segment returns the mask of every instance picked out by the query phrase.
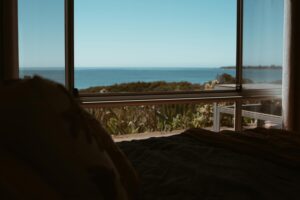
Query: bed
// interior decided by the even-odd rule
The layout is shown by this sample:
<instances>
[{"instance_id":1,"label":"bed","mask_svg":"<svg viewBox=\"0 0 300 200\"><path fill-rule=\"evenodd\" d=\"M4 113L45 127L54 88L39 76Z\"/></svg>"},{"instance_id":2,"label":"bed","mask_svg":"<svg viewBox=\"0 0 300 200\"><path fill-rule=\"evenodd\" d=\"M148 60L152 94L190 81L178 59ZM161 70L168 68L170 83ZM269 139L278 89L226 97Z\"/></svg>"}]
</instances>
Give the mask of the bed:
<instances>
[{"instance_id":1,"label":"bed","mask_svg":"<svg viewBox=\"0 0 300 200\"><path fill-rule=\"evenodd\" d=\"M140 194L140 199L150 200L159 199L231 199L300 199L300 136L294 133L277 130L258 129L248 130L241 133L230 131L224 131L220 133L216 133L201 129L191 129L186 131L179 135L159 138L153 138L139 141L121 142L117 144L125 153L137 171L140 176L142 183Z\"/></svg>"},{"instance_id":2,"label":"bed","mask_svg":"<svg viewBox=\"0 0 300 200\"><path fill-rule=\"evenodd\" d=\"M111 137L102 127L98 121L81 107L77 100L70 95L62 85L37 77L27 80L20 80L12 83L0 85L0 91L4 98L0 98L0 164L0 195L2 199L67 199L140 200L210 199L300 199L300 134L278 130L257 129L241 132L225 131L217 133L201 129L190 129L178 135L168 137L154 138L126 142L114 143Z\"/></svg>"}]
</instances>

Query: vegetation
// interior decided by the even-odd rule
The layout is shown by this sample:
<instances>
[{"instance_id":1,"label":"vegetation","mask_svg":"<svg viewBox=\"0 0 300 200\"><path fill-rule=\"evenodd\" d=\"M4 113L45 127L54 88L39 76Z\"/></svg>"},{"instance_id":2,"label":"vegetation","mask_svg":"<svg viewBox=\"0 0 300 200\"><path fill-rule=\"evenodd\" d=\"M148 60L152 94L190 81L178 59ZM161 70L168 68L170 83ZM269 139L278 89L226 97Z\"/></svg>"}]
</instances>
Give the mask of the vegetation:
<instances>
[{"instance_id":1,"label":"vegetation","mask_svg":"<svg viewBox=\"0 0 300 200\"><path fill-rule=\"evenodd\" d=\"M236 82L236 78L231 76L232 75L226 74L228 73L224 73L220 75L217 75L217 79L219 84L235 84ZM244 83L253 83L253 81L249 79L245 79L244 77L243 82Z\"/></svg>"},{"instance_id":2,"label":"vegetation","mask_svg":"<svg viewBox=\"0 0 300 200\"><path fill-rule=\"evenodd\" d=\"M109 92L114 93L114 92L118 93L131 92L156 92L177 91L197 91L203 90L203 86L200 84L194 84L187 82L170 82L160 81L156 81L154 82L138 82L128 83L116 84L109 86L99 86L81 90L80 92L85 93L104 93Z\"/></svg>"},{"instance_id":3,"label":"vegetation","mask_svg":"<svg viewBox=\"0 0 300 200\"><path fill-rule=\"evenodd\" d=\"M136 106L121 106L123 107L89 109L87 110L91 113L100 121L108 132L115 135L120 135L124 134L148 132L157 132L155 131L166 132L175 130L179 130L196 127L208 127L212 126L212 121L213 117L211 104L177 104L175 105L158 105Z\"/></svg>"}]
</instances>

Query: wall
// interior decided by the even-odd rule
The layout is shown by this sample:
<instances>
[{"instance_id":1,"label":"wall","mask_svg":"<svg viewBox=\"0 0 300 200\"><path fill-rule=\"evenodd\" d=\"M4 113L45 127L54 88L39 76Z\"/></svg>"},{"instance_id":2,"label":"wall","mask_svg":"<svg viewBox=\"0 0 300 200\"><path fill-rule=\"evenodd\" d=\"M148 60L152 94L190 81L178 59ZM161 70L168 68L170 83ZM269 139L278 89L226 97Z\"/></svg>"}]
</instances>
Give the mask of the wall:
<instances>
[{"instance_id":1,"label":"wall","mask_svg":"<svg viewBox=\"0 0 300 200\"><path fill-rule=\"evenodd\" d=\"M6 80L11 79L18 78L18 18L17 11L18 13L17 4L18 0L1 0L0 3L0 51L1 49L0 58L0 80Z\"/></svg>"}]
</instances>

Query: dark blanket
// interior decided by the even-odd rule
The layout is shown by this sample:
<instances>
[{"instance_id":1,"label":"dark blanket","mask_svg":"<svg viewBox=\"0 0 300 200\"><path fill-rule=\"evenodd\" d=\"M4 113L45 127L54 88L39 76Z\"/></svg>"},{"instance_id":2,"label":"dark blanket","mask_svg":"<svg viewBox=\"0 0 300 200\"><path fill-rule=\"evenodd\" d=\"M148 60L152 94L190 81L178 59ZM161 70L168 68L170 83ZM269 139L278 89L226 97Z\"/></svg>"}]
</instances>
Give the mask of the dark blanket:
<instances>
[{"instance_id":1,"label":"dark blanket","mask_svg":"<svg viewBox=\"0 0 300 200\"><path fill-rule=\"evenodd\" d=\"M157 138L153 138L145 140L126 142L122 142L118 144L131 161L138 172L142 180L142 187L140 198L145 200L164 199L170 200L175 199L286 199L300 199L300 137L298 134L276 130L257 129L239 133L230 131L226 131L219 133L215 133L200 129L191 129L179 135L169 137Z\"/></svg>"}]
</instances>

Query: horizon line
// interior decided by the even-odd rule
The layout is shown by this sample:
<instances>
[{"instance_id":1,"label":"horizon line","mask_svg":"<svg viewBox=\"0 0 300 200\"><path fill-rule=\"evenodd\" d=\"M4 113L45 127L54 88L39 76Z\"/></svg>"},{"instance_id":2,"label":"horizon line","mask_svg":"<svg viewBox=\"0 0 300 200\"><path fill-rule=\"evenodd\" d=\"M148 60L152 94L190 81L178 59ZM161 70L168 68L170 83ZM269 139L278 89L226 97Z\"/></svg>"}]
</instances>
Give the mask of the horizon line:
<instances>
[{"instance_id":1,"label":"horizon line","mask_svg":"<svg viewBox=\"0 0 300 200\"><path fill-rule=\"evenodd\" d=\"M75 70L77 68L112 68L220 68L226 66L232 66L234 67L236 65L224 65L220 66L75 66ZM31 68L38 69L61 68L65 68L65 66L49 66L45 67L35 66L20 66L20 69Z\"/></svg>"}]
</instances>

